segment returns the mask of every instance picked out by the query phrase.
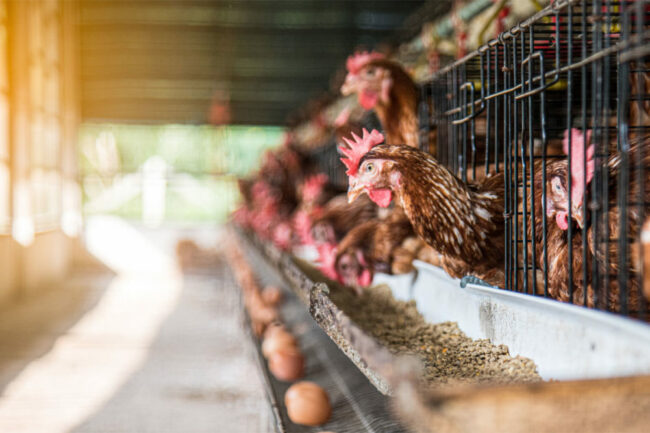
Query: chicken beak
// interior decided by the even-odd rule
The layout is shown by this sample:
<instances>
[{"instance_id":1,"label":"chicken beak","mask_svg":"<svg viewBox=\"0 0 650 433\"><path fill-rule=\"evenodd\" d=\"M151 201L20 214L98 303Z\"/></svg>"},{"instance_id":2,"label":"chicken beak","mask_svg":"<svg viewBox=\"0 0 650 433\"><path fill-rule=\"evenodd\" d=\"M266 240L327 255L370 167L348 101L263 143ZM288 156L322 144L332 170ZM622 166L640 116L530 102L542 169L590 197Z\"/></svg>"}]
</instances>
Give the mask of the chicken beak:
<instances>
[{"instance_id":1,"label":"chicken beak","mask_svg":"<svg viewBox=\"0 0 650 433\"><path fill-rule=\"evenodd\" d=\"M576 208L572 214L572 218L576 220L577 223L581 230L584 226L583 210L581 206L580 206Z\"/></svg>"},{"instance_id":2,"label":"chicken beak","mask_svg":"<svg viewBox=\"0 0 650 433\"><path fill-rule=\"evenodd\" d=\"M361 194L365 192L363 186L361 185L351 184L349 187L347 195L348 197L348 203L351 203L357 199Z\"/></svg>"},{"instance_id":3,"label":"chicken beak","mask_svg":"<svg viewBox=\"0 0 650 433\"><path fill-rule=\"evenodd\" d=\"M345 81L341 87L340 91L343 96L347 96L355 92L357 87L358 79L357 77L349 73L346 77Z\"/></svg>"}]
</instances>

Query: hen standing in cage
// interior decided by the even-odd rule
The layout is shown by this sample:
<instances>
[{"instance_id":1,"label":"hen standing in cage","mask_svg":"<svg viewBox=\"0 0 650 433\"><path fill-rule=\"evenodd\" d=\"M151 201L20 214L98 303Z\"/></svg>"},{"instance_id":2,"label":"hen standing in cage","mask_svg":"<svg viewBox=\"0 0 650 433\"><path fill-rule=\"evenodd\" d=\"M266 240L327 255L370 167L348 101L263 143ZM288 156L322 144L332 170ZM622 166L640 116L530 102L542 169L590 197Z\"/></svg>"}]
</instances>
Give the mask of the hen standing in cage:
<instances>
[{"instance_id":1,"label":"hen standing in cage","mask_svg":"<svg viewBox=\"0 0 650 433\"><path fill-rule=\"evenodd\" d=\"M418 104L418 91L415 83L401 65L385 58L383 54L374 52L370 53L365 52L353 55L348 58L346 65L348 72L344 83L341 88L341 93L345 96L356 93L360 105L367 110L374 109L383 127L388 144L405 144L412 147L419 147L418 139L419 135L417 110Z\"/></svg>"},{"instance_id":2,"label":"hen standing in cage","mask_svg":"<svg viewBox=\"0 0 650 433\"><path fill-rule=\"evenodd\" d=\"M502 268L504 258L503 195L504 178L502 172L486 177L480 185L465 184L427 153L408 146L382 144L383 136L375 130L371 134L364 130L363 137L354 136L354 141L348 140L349 148L340 148L345 157L341 159L346 166L350 184L348 195L351 202L365 192L380 207L388 207L394 198L400 204L418 236L443 256L442 261L443 268L453 277L475 275L494 285L502 285L504 277Z\"/></svg>"},{"instance_id":3,"label":"hen standing in cage","mask_svg":"<svg viewBox=\"0 0 650 433\"><path fill-rule=\"evenodd\" d=\"M648 91L650 81L643 61L630 62L633 102L629 107L629 116L617 117L598 114L614 107L610 94L601 90L610 82L602 72L614 59L604 58L595 40L615 43L625 38L625 31L621 32L619 14L623 8L636 8L636 34L646 27L649 8L630 3L606 10L606 5L575 2L548 10L548 16L514 29L494 44L436 75L432 84L439 122L441 158L453 171L466 172L467 158L459 158L470 137L478 143L474 130L475 122L483 116L488 120L485 138L493 145L492 154L506 173L507 259L505 271L511 280L507 287L522 287L522 278L547 272L549 295L557 299L581 304L606 306L609 310L625 310L624 301L631 310L643 309L639 292L640 271L638 248L639 227L647 206L648 165L644 153L647 146L644 130L648 125ZM541 159L562 155L563 141L553 136L566 125L578 124L581 119L583 131L591 128L610 129L619 128L629 140L631 151L616 154L616 143L610 143L610 150L600 149L595 153L607 174L593 183L585 172L577 178L578 169L594 164L594 160L578 161L583 155L583 143L577 138L573 140L571 174L578 180L570 181L572 218L568 218L567 161L548 163L546 189L552 202L543 197ZM579 225L583 203L590 214L605 215L608 235L615 239L596 242L594 223L585 217ZM546 110L543 97L555 100L558 109ZM574 98L579 87L570 85L572 73L574 82L582 82L581 98ZM625 97L618 94L619 111L625 111ZM535 195L534 208L524 199L532 191ZM564 189L564 196L551 197L554 188ZM467 122L472 126L471 134L461 132ZM480 90L480 100L474 101L475 87ZM546 234L543 222L545 209L548 217ZM599 199L602 211L591 208ZM601 272L609 279L604 290ZM625 227L622 237L618 236L619 227ZM602 280L592 286L596 274ZM629 167L623 160L634 162ZM542 137L534 137L541 129ZM592 95L586 90L592 85ZM479 146L471 152L482 151ZM486 153L486 172L489 167Z\"/></svg>"},{"instance_id":4,"label":"hen standing in cage","mask_svg":"<svg viewBox=\"0 0 650 433\"><path fill-rule=\"evenodd\" d=\"M335 270L345 285L358 289L369 286L375 272L381 272L389 274L393 273L393 262L402 254L407 254L411 261L415 255L400 248L404 240L414 235L413 229L402 209L396 207L385 219L376 218L354 227L343 239L337 247L335 263Z\"/></svg>"},{"instance_id":5,"label":"hen standing in cage","mask_svg":"<svg viewBox=\"0 0 650 433\"><path fill-rule=\"evenodd\" d=\"M361 200L354 203L349 203L345 195L339 195L334 197L325 204L322 209L313 219L311 226L311 236L316 244L322 244L324 243L335 244L345 237L345 235L356 226L379 216L377 207L368 199Z\"/></svg>"},{"instance_id":6,"label":"hen standing in cage","mask_svg":"<svg viewBox=\"0 0 650 433\"><path fill-rule=\"evenodd\" d=\"M641 288L642 262L639 237L644 218L650 209L650 157L647 150L649 139L646 129L650 124L648 97L650 93L650 79L645 61L637 60L617 63L614 72L618 82L616 118L610 116L606 103L600 110L594 105L591 112L586 112L583 104L582 117L592 116L592 123L584 134L578 130L572 129L570 134L565 131L564 150L567 155L571 146L570 170L568 160L557 161L547 165L546 200L541 197L542 188L541 167L536 167L535 182L536 206L546 205L546 215L556 221L548 223L547 232L548 264L548 288L550 296L562 301L636 315L643 315L646 309ZM609 37L622 38L624 48L634 41L646 27L648 8L644 1L624 6L621 18L624 23L622 33L606 33ZM544 268L542 218L537 214L535 221L536 234L537 266ZM610 125L615 127L617 139L606 134ZM596 175L596 155L600 151L600 174ZM630 17L635 24L636 36L632 36ZM581 100L595 95L586 95L583 88ZM595 144L591 142L596 133L600 134ZM601 27L611 31L614 27ZM583 119L583 129L588 127Z\"/></svg>"},{"instance_id":7,"label":"hen standing in cage","mask_svg":"<svg viewBox=\"0 0 650 433\"><path fill-rule=\"evenodd\" d=\"M598 248L588 214L583 215L583 203L589 200L589 185L593 178L594 166L594 147L590 142L591 133L584 134L573 129L571 175L568 177L568 162L564 160L551 163L547 167L547 196L545 203L547 216L556 219L547 226L547 245L553 255L548 264L549 295L562 301L584 304L584 288L587 288L587 305L617 311L621 310L621 282L618 277L622 265L628 269L628 277L622 283L627 294L627 307L634 313L639 313L641 300L639 283L641 270L640 248L638 243L644 216L650 209L650 153L647 148L650 136L642 136L631 139L627 157L639 163L637 169L642 171L641 183L633 176L628 187L628 196L619 198L616 193L620 177L623 156L619 151L608 158L605 166L608 173L610 191L607 206L607 230L613 240L625 236L632 245L627 263L620 263L619 242L607 242L607 249ZM608 277L610 284L599 294L592 286L593 270L591 264L595 256L597 264ZM567 267L569 243L566 232L570 223L576 225L571 241L573 269L572 287L571 289ZM535 221L538 232L536 243L540 267L544 266L542 256L543 238L542 216L538 216ZM622 212L619 199L632 203L640 198L642 206L628 206L626 221L627 233L620 234ZM535 175L537 205L542 206L541 170ZM583 254L582 245L583 230L586 226L587 250ZM569 217L568 182L571 182L571 221ZM583 281L582 266L587 266L587 280Z\"/></svg>"}]
</instances>

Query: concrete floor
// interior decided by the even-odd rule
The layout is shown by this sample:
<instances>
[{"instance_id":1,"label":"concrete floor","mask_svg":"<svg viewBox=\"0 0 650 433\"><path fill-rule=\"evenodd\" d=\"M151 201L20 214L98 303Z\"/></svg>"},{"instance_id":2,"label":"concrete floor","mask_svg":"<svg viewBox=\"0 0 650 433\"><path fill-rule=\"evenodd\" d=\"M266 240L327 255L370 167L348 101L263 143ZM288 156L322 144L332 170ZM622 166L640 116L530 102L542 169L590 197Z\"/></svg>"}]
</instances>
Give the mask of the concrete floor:
<instances>
[{"instance_id":1,"label":"concrete floor","mask_svg":"<svg viewBox=\"0 0 650 433\"><path fill-rule=\"evenodd\" d=\"M46 289L43 295L4 308L0 313L0 433L112 432L163 433L235 432L249 433L270 431L271 417L247 337L242 330L238 296L232 277L224 263L216 264L210 271L183 275L176 267L172 248L179 231L156 232L139 229L119 220L101 217L88 223L87 241L90 251L109 267L110 271L77 271L65 285ZM193 231L192 235L213 244L217 238L215 231Z\"/></svg>"}]
</instances>

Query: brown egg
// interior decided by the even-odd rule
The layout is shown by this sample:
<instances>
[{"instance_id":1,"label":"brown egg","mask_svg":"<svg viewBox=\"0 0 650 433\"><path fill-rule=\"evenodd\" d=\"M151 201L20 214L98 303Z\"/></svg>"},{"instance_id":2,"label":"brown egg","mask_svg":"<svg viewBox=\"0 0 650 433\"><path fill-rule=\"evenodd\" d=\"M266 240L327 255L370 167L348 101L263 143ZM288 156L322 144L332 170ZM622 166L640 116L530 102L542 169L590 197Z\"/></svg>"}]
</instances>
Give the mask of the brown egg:
<instances>
[{"instance_id":1,"label":"brown egg","mask_svg":"<svg viewBox=\"0 0 650 433\"><path fill-rule=\"evenodd\" d=\"M296 347L285 347L287 348L279 349L271 354L268 360L269 371L279 380L288 382L300 379L304 374L304 358L300 350Z\"/></svg>"},{"instance_id":2,"label":"brown egg","mask_svg":"<svg viewBox=\"0 0 650 433\"><path fill-rule=\"evenodd\" d=\"M264 340L262 344L262 352L265 357L268 358L275 352L279 350L290 348L297 348L298 344L294 336L285 330L280 329L273 332L266 338Z\"/></svg>"},{"instance_id":3,"label":"brown egg","mask_svg":"<svg viewBox=\"0 0 650 433\"><path fill-rule=\"evenodd\" d=\"M265 304L259 294L255 292L250 292L250 296L246 298L245 303L252 320L262 322L265 326L277 319L277 313L276 309Z\"/></svg>"},{"instance_id":4,"label":"brown egg","mask_svg":"<svg viewBox=\"0 0 650 433\"><path fill-rule=\"evenodd\" d=\"M331 417L331 407L327 393L323 388L313 382L303 381L293 385L285 392L285 403L288 415L293 423L311 426L315 426L323 424Z\"/></svg>"},{"instance_id":5,"label":"brown egg","mask_svg":"<svg viewBox=\"0 0 650 433\"><path fill-rule=\"evenodd\" d=\"M277 312L274 308L270 307L264 305L251 313L254 318L254 320L262 322L265 326L274 321L277 320Z\"/></svg>"},{"instance_id":6,"label":"brown egg","mask_svg":"<svg viewBox=\"0 0 650 433\"><path fill-rule=\"evenodd\" d=\"M262 298L267 305L274 306L281 302L282 298L282 294L281 290L277 287L273 286L268 286L263 289L261 294Z\"/></svg>"},{"instance_id":7,"label":"brown egg","mask_svg":"<svg viewBox=\"0 0 650 433\"><path fill-rule=\"evenodd\" d=\"M243 267L241 267L237 272L237 276L241 286L244 290L248 290L255 286L255 279L254 275L251 270Z\"/></svg>"}]
</instances>

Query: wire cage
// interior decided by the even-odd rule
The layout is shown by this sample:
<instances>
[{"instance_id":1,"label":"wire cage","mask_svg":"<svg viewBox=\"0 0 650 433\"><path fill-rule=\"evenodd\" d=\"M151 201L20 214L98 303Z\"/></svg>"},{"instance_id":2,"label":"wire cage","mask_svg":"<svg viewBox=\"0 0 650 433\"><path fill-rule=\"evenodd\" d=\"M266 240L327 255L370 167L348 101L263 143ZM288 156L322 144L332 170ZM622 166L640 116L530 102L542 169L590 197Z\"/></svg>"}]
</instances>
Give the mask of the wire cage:
<instances>
[{"instance_id":1,"label":"wire cage","mask_svg":"<svg viewBox=\"0 0 650 433\"><path fill-rule=\"evenodd\" d=\"M381 125L376 115L372 112L367 112L358 123L347 124L346 127L333 131L327 143L312 150L306 153L309 161L315 164L319 172L327 174L330 184L337 189L341 191L347 190L348 186L348 177L345 171L345 167L340 160L342 156L338 147L345 144L341 138L349 136L353 132L361 135L362 127L370 130L377 129L381 129Z\"/></svg>"},{"instance_id":2,"label":"wire cage","mask_svg":"<svg viewBox=\"0 0 650 433\"><path fill-rule=\"evenodd\" d=\"M441 70L420 86L422 95L429 100L420 106L420 126L423 139L434 130L437 137L436 157L463 180L479 182L490 172L503 172L505 179L505 289L542 296L643 318L649 310L643 288L643 256L639 236L650 203L648 130L650 107L650 76L648 58L650 51L650 1L558 1L463 58Z\"/></svg>"}]
</instances>

